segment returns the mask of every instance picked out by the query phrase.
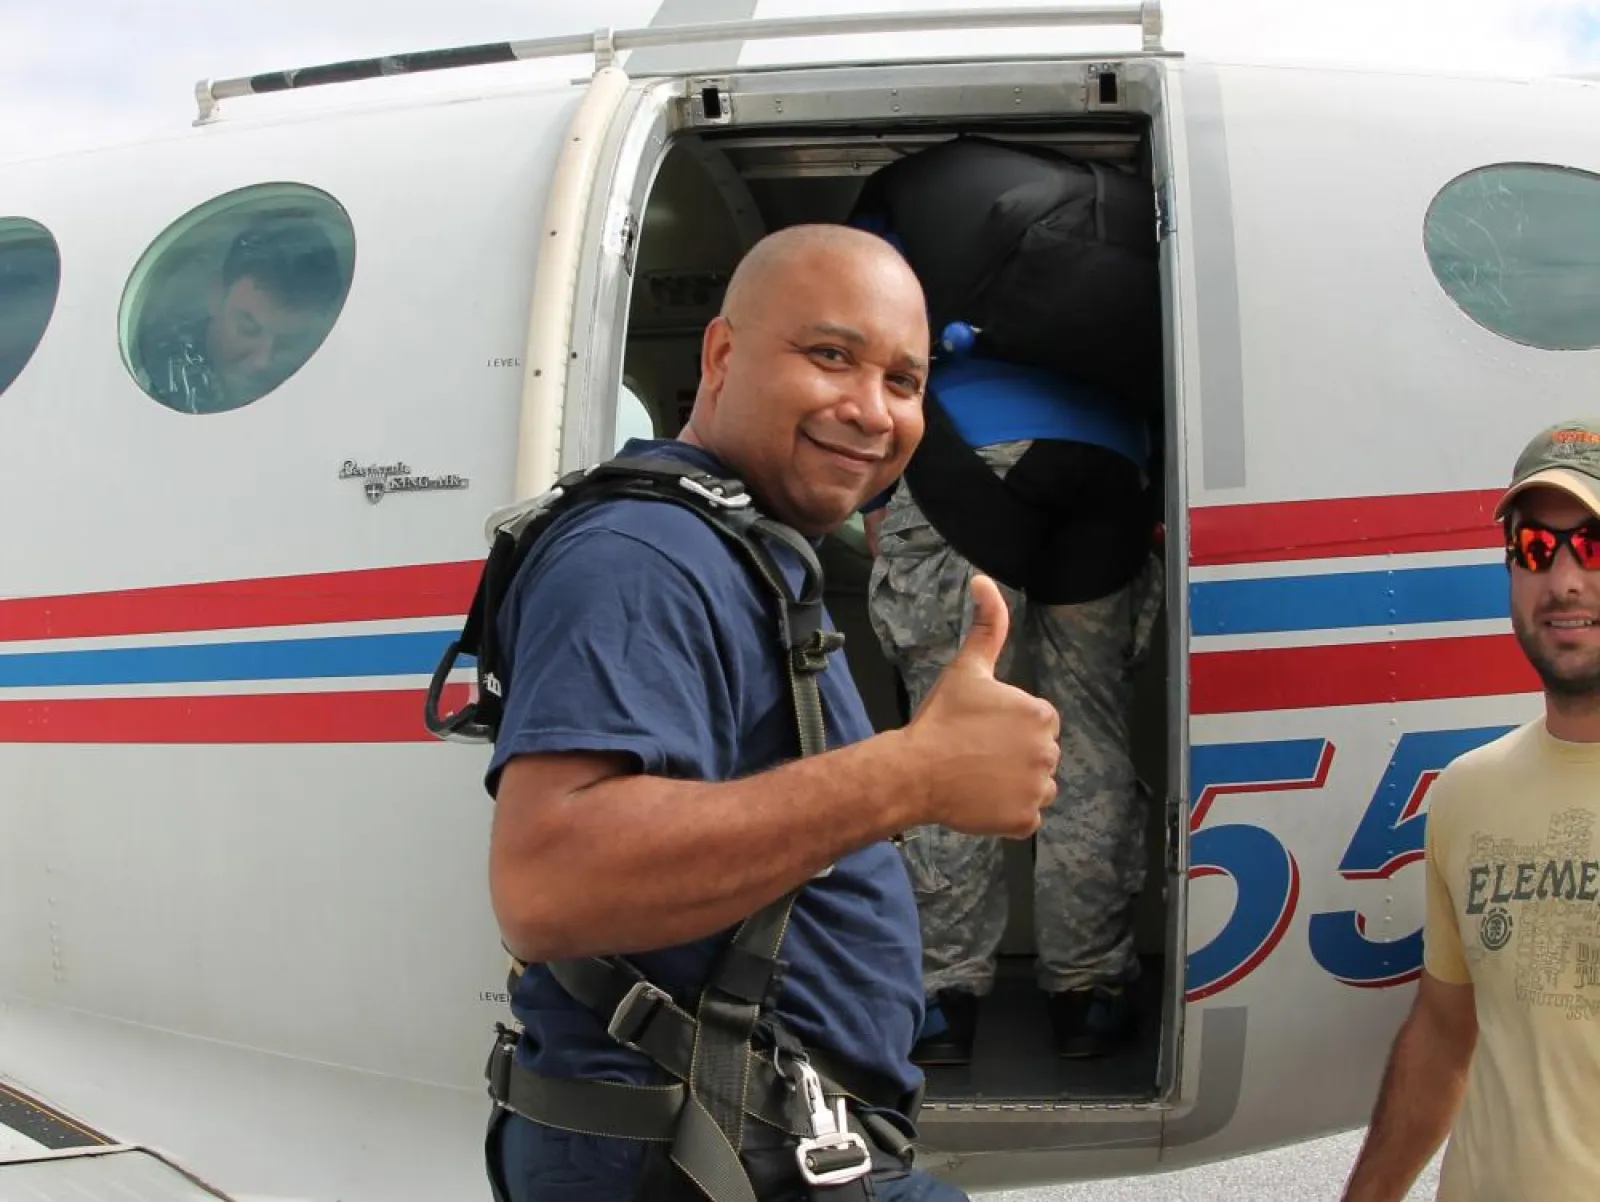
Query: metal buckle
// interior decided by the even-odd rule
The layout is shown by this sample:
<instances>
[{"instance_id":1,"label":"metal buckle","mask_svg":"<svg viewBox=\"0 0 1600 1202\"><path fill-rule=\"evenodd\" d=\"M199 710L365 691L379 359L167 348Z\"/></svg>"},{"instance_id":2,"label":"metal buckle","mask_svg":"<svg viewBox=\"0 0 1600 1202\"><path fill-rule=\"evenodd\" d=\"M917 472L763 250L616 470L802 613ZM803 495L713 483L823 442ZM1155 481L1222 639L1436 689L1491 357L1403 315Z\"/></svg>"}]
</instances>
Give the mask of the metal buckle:
<instances>
[{"instance_id":1,"label":"metal buckle","mask_svg":"<svg viewBox=\"0 0 1600 1202\"><path fill-rule=\"evenodd\" d=\"M517 1033L500 1023L496 1023L496 1038L490 1054L485 1073L491 1098L498 1107L509 1109L509 1090L516 1045L518 1041Z\"/></svg>"},{"instance_id":2,"label":"metal buckle","mask_svg":"<svg viewBox=\"0 0 1600 1202\"><path fill-rule=\"evenodd\" d=\"M737 509L748 507L751 503L750 495L743 491L733 496L727 496L708 488L689 476L683 476L678 479L683 488L722 508Z\"/></svg>"},{"instance_id":3,"label":"metal buckle","mask_svg":"<svg viewBox=\"0 0 1600 1202\"><path fill-rule=\"evenodd\" d=\"M815 631L803 642L791 649L791 658L796 670L807 674L825 671L828 665L828 656L845 645L847 636L836 631L819 630Z\"/></svg>"},{"instance_id":4,"label":"metal buckle","mask_svg":"<svg viewBox=\"0 0 1600 1202\"><path fill-rule=\"evenodd\" d=\"M871 1156L860 1135L847 1130L842 1133L801 1140L797 1148L797 1158L802 1176L812 1186L832 1186L852 1182L866 1175L871 1170ZM831 1162L835 1155L849 1153L849 1159L832 1168L821 1167ZM843 1099L838 1102L841 1121L843 1118Z\"/></svg>"},{"instance_id":5,"label":"metal buckle","mask_svg":"<svg viewBox=\"0 0 1600 1202\"><path fill-rule=\"evenodd\" d=\"M659 1007L672 1004L670 995L647 980L640 980L632 986L617 1007L607 1027L607 1033L621 1045L635 1052L644 1052L633 1039L640 1035ZM642 999L648 999L650 1007L634 1021L633 1009Z\"/></svg>"},{"instance_id":6,"label":"metal buckle","mask_svg":"<svg viewBox=\"0 0 1600 1202\"><path fill-rule=\"evenodd\" d=\"M871 1169L871 1155L862 1137L849 1129L844 1098L839 1096L830 1112L820 1078L808 1062L798 1058L791 1058L798 1074L813 1132L811 1137L801 1139L795 1151L801 1175L811 1186L829 1186L847 1183L866 1175Z\"/></svg>"}]
</instances>

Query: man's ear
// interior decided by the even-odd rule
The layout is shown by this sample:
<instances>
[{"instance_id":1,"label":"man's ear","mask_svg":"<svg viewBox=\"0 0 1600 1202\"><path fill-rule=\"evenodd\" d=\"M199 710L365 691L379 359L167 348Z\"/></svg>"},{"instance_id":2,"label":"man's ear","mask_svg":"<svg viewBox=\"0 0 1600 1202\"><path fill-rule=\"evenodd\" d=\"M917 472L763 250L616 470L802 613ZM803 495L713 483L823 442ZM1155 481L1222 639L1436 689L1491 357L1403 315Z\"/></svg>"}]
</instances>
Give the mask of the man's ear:
<instances>
[{"instance_id":1,"label":"man's ear","mask_svg":"<svg viewBox=\"0 0 1600 1202\"><path fill-rule=\"evenodd\" d=\"M708 417L713 413L728 371L728 365L733 347L733 332L730 324L725 317L719 315L708 324L703 335L700 370L701 377L698 401L706 404Z\"/></svg>"}]
</instances>

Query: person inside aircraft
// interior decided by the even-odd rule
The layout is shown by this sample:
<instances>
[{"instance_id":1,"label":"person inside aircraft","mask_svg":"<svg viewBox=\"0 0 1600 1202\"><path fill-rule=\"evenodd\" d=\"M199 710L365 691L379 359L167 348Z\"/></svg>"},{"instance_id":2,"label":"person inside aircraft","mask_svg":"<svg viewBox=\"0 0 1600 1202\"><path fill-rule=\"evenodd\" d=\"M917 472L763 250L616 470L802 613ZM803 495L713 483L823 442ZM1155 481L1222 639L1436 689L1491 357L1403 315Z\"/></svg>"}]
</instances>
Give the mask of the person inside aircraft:
<instances>
[{"instance_id":1,"label":"person inside aircraft","mask_svg":"<svg viewBox=\"0 0 1600 1202\"><path fill-rule=\"evenodd\" d=\"M1013 631L1000 667L1007 676L1023 671L1061 716L1060 791L1038 834L1034 867L1036 970L1060 1056L1093 1057L1124 1047L1135 1033L1135 907L1145 872L1146 809L1131 757L1133 669L1148 649L1164 593L1164 565L1153 545L1151 426L1130 397L1161 361L1158 328L1141 306L1146 277L1127 270L1121 291L1095 291L1043 258L1018 270L1012 299L991 286L990 311L1027 303L1062 315L1062 304L1093 303L1111 344L1143 328L1146 342L1132 349L1135 371L1108 357L1094 380L1095 342L1069 339L1064 359L1052 363L1023 340L997 346L959 322L945 328L925 402L928 431L902 482L866 507L875 559L869 593L873 631L903 681L911 710L923 704L969 628L969 581L981 569L1001 581ZM995 275L1031 221L1053 220L1059 246L1069 203L1089 212L1078 191L1095 187L1095 174L1025 151L960 138L887 167L864 193L851 222L882 234L907 254L943 317L974 307L953 281ZM981 999L992 991L1009 908L999 841L930 825L902 844L919 899L928 1019L912 1057L924 1066L970 1063ZM1053 187L1060 207L1038 209L1007 232L993 229L994 215L1021 211L1018 195ZM1135 260L1134 252L1086 238L1064 264L1081 272L1095 255ZM1024 283L1053 277L1067 299L1051 301ZM1101 189L1126 209L1149 204L1149 197ZM981 244L996 248L986 258L955 262Z\"/></svg>"},{"instance_id":2,"label":"person inside aircraft","mask_svg":"<svg viewBox=\"0 0 1600 1202\"><path fill-rule=\"evenodd\" d=\"M1047 704L995 679L992 660L1005 638L1005 609L991 580L975 578L971 634L920 714L907 727L875 736L844 659L827 638L818 675L826 748L809 755L790 706L793 662L775 646L772 594L707 519L676 506L621 496L557 515L529 553L494 624L512 667L485 787L496 800L490 859L491 894L504 944L525 966L514 979L511 1006L524 1028L491 1056L491 1092L506 1099L487 1137L490 1178L500 1199L727 1199L732 1176L748 1177L758 1199L859 1202L871 1196L865 1176L813 1189L806 1146L827 1126L795 1060L797 1043L821 1080L854 1082L836 1114L871 1146L870 1188L880 1202L948 1202L966 1195L913 1169L905 1155L923 1079L908 1057L923 1014L915 899L891 837L929 822L978 835L1028 837L1054 792L1058 718ZM922 292L903 260L876 237L839 226L796 226L762 238L740 263L703 341L702 371L689 421L676 439L631 441L622 450L741 480L762 510L805 541L825 538L900 472L919 442L929 340ZM782 939L780 963L727 943L728 931L798 890ZM734 998L761 1016L753 1044L743 1034L709 1081L693 1067L721 1051ZM639 1116L640 1085L691 1081L693 1101ZM802 567L793 547L774 538L770 549L786 574ZM868 1172L865 1148L844 1153L844 1169Z\"/></svg>"},{"instance_id":3,"label":"person inside aircraft","mask_svg":"<svg viewBox=\"0 0 1600 1202\"><path fill-rule=\"evenodd\" d=\"M153 396L171 407L187 413L215 413L246 405L279 385L308 360L332 324L345 287L337 253L320 224L310 217L289 216L259 219L233 239L203 315L181 316L144 331L141 341L142 381Z\"/></svg>"},{"instance_id":4,"label":"person inside aircraft","mask_svg":"<svg viewBox=\"0 0 1600 1202\"><path fill-rule=\"evenodd\" d=\"M1505 539L1512 630L1543 688L1543 714L1455 760L1432 782L1425 833L1424 968L1410 1014L1395 1039L1365 1141L1343 1196L1347 1202L1398 1202L1448 1135L1437 1196L1440 1202L1490 1198L1577 1198L1594 1196L1600 1177L1600 944L1595 917L1600 869L1600 419L1560 423L1537 434L1521 453L1494 513Z\"/></svg>"},{"instance_id":5,"label":"person inside aircraft","mask_svg":"<svg viewBox=\"0 0 1600 1202\"><path fill-rule=\"evenodd\" d=\"M929 387L986 466L1072 529L1079 549L1059 562L1063 569L1102 578L1093 595L1054 605L1002 584L1013 631L998 668L1005 677L1024 670L1061 716L1062 756L1058 798L1038 833L1034 873L1037 974L1061 1056L1105 1055L1128 1042L1137 1027L1130 987L1140 975L1134 944L1134 906L1143 883L1146 815L1131 759L1132 669L1148 649L1164 587L1163 563L1149 548L1151 529L1140 473L1146 462L1135 425L1114 447L1071 436L1074 410L1095 405L1095 393L1045 371L993 363L933 371ZM1000 841L935 827L919 829L903 846L919 896L929 1020L913 1056L920 1065L967 1064L971 1059L980 999L992 989L1008 911ZM977 568L931 524L910 487L899 487L872 517L877 554L869 591L873 628L904 683L911 711L923 704L972 621L968 587ZM1046 431L1005 404L1020 397L1054 402L1061 417ZM1130 547L1144 552L1126 564Z\"/></svg>"}]
</instances>

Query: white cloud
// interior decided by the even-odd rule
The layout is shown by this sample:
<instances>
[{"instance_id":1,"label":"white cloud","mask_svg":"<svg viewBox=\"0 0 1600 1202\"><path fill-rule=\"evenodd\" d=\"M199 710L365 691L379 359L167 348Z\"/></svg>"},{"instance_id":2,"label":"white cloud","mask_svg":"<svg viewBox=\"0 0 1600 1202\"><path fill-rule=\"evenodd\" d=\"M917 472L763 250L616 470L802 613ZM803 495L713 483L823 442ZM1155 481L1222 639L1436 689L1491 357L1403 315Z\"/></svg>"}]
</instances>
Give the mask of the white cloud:
<instances>
[{"instance_id":1,"label":"white cloud","mask_svg":"<svg viewBox=\"0 0 1600 1202\"><path fill-rule=\"evenodd\" d=\"M1165 48L1211 58L1279 59L1491 72L1548 73L1600 67L1600 0L1162 0ZM1027 34L1026 44L1035 51L1131 49L1140 45L1136 30L1064 30ZM938 34L939 54L996 49L1008 34ZM921 10L984 7L975 0L871 0L872 10ZM816 0L764 0L762 15L798 16L817 11ZM746 59L777 60L792 54L775 43L747 52ZM1005 0L1006 7L1056 6L1058 0ZM887 37L870 40L878 53L893 49L898 39ZM846 44L841 40L827 43L829 51Z\"/></svg>"},{"instance_id":2,"label":"white cloud","mask_svg":"<svg viewBox=\"0 0 1600 1202\"><path fill-rule=\"evenodd\" d=\"M107 142L132 133L180 129L195 118L194 84L202 78L225 78L430 48L535 38L583 31L594 18L556 15L555 6L516 0L462 0L446 5L423 0L276 0L248 11L209 0L65 0L53 11L30 0L0 0L0 155ZM621 0L608 6L622 24L647 24L657 0ZM489 78L540 70L532 64L485 70ZM570 60L544 68L567 76L581 70Z\"/></svg>"},{"instance_id":3,"label":"white cloud","mask_svg":"<svg viewBox=\"0 0 1600 1202\"><path fill-rule=\"evenodd\" d=\"M605 23L621 29L649 23L658 0L618 0L559 11L555 5L508 0L278 0L246 10L205 0L67 0L49 8L32 0L0 1L0 155L105 142L144 131L180 129L194 117L194 81L433 47L587 31ZM1165 44L1173 49L1204 56L1293 59L1528 73L1600 70L1600 0L1165 0ZM744 62L904 48L904 38L769 43L745 48ZM1135 31L1028 35L1030 47L1130 49L1139 43ZM758 16L817 13L818 0L761 0ZM869 0L874 9L971 7L979 0ZM939 40L935 54L995 46L998 39L953 35ZM576 59L543 68L567 76L585 69ZM486 72L495 79L539 69L515 66ZM253 104L284 104L282 96Z\"/></svg>"},{"instance_id":4,"label":"white cloud","mask_svg":"<svg viewBox=\"0 0 1600 1202\"><path fill-rule=\"evenodd\" d=\"M1600 47L1582 33L1581 17L1600 21L1600 3L1565 0L1303 0L1287 3L1277 0L1181 0L1172 4L1167 24L1170 45L1213 56L1285 56L1299 59L1485 72L1553 73L1600 66Z\"/></svg>"}]
</instances>

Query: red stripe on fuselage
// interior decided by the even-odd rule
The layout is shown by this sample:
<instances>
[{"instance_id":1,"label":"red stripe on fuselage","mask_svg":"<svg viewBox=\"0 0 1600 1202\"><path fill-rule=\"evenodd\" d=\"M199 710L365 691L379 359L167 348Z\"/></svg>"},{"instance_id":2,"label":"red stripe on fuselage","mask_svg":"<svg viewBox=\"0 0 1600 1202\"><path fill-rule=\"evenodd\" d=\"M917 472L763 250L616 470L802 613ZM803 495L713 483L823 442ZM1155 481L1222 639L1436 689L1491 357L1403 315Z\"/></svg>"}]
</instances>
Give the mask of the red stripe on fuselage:
<instances>
[{"instance_id":1,"label":"red stripe on fuselage","mask_svg":"<svg viewBox=\"0 0 1600 1202\"><path fill-rule=\"evenodd\" d=\"M355 621L465 615L482 566L480 561L456 562L15 599L0 600L0 642L148 634Z\"/></svg>"},{"instance_id":2,"label":"red stripe on fuselage","mask_svg":"<svg viewBox=\"0 0 1600 1202\"><path fill-rule=\"evenodd\" d=\"M1190 563L1195 566L1204 566L1494 548L1500 544L1500 533L1491 516L1500 490L1467 491L1197 507L1190 510Z\"/></svg>"},{"instance_id":3,"label":"red stripe on fuselage","mask_svg":"<svg viewBox=\"0 0 1600 1202\"><path fill-rule=\"evenodd\" d=\"M1335 645L1205 652L1191 656L1191 713L1199 714L1256 712L1539 692L1541 685L1512 634Z\"/></svg>"}]
</instances>

